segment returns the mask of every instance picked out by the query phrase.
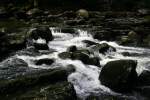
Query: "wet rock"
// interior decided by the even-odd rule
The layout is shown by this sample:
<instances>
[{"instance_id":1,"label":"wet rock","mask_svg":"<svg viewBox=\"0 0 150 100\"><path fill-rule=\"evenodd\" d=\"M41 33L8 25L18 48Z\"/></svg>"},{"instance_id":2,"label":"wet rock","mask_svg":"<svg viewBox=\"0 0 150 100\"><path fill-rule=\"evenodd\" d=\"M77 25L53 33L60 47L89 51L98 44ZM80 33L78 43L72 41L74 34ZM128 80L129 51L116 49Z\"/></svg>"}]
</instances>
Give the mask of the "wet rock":
<instances>
[{"instance_id":1,"label":"wet rock","mask_svg":"<svg viewBox=\"0 0 150 100\"><path fill-rule=\"evenodd\" d=\"M71 56L73 60L79 60L86 64L88 64L90 60L88 55L84 53L80 52L76 52L72 53L72 56Z\"/></svg>"},{"instance_id":2,"label":"wet rock","mask_svg":"<svg viewBox=\"0 0 150 100\"><path fill-rule=\"evenodd\" d=\"M84 9L81 9L77 11L77 17L82 18L88 18L89 16L89 12L88 11Z\"/></svg>"},{"instance_id":3,"label":"wet rock","mask_svg":"<svg viewBox=\"0 0 150 100\"><path fill-rule=\"evenodd\" d=\"M98 44L92 47L93 50L98 50L100 54L101 53L104 54L109 51L111 51L115 52L117 50L115 48L111 46L106 43L101 43L103 44Z\"/></svg>"},{"instance_id":4,"label":"wet rock","mask_svg":"<svg viewBox=\"0 0 150 100\"><path fill-rule=\"evenodd\" d=\"M89 40L83 40L82 42L86 43L87 45L87 47L98 44L94 42Z\"/></svg>"},{"instance_id":5,"label":"wet rock","mask_svg":"<svg viewBox=\"0 0 150 100\"><path fill-rule=\"evenodd\" d=\"M74 46L70 46L67 50L69 52L73 52L77 51L77 47L73 45Z\"/></svg>"},{"instance_id":6,"label":"wet rock","mask_svg":"<svg viewBox=\"0 0 150 100\"><path fill-rule=\"evenodd\" d=\"M35 49L40 50L49 50L49 48L47 44L38 43L34 43L34 45Z\"/></svg>"},{"instance_id":7,"label":"wet rock","mask_svg":"<svg viewBox=\"0 0 150 100\"><path fill-rule=\"evenodd\" d=\"M78 51L70 52L63 52L59 54L59 57L63 59L67 59L78 60L82 61L84 64L93 65L101 67L100 66L100 62L99 61L100 59L96 57L89 57L89 51L83 50L76 50Z\"/></svg>"},{"instance_id":8,"label":"wet rock","mask_svg":"<svg viewBox=\"0 0 150 100\"><path fill-rule=\"evenodd\" d=\"M32 30L29 32L30 36L30 38L37 40L39 38L45 39L46 41L46 42L54 40L53 39L53 37L50 29L49 28L49 27L44 26L46 27L43 26L41 27L37 27L37 28Z\"/></svg>"},{"instance_id":9,"label":"wet rock","mask_svg":"<svg viewBox=\"0 0 150 100\"><path fill-rule=\"evenodd\" d=\"M142 86L149 86L150 84L150 71L146 70L144 70L140 75L138 78L139 80L139 85Z\"/></svg>"},{"instance_id":10,"label":"wet rock","mask_svg":"<svg viewBox=\"0 0 150 100\"><path fill-rule=\"evenodd\" d=\"M72 57L72 53L68 52L63 52L58 55L61 59L70 59Z\"/></svg>"},{"instance_id":11,"label":"wet rock","mask_svg":"<svg viewBox=\"0 0 150 100\"><path fill-rule=\"evenodd\" d=\"M103 67L101 72L99 78L102 84L110 88L115 91L120 92L128 92L134 88L135 86L136 81L137 83L137 74L136 70L137 62L133 60L115 60L117 61L113 61L109 62Z\"/></svg>"},{"instance_id":12,"label":"wet rock","mask_svg":"<svg viewBox=\"0 0 150 100\"><path fill-rule=\"evenodd\" d=\"M34 62L37 62L34 64L38 65L42 65L45 64L46 65L50 65L54 63L54 61L55 60L46 58L44 59L40 59Z\"/></svg>"}]
</instances>

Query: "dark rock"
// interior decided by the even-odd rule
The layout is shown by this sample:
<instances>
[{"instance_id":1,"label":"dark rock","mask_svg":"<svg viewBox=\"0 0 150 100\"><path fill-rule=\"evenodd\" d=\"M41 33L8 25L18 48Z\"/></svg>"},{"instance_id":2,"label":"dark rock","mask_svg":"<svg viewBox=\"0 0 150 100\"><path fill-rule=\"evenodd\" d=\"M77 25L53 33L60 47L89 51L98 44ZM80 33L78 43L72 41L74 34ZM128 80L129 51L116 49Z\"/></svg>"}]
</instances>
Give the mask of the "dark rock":
<instances>
[{"instance_id":1,"label":"dark rock","mask_svg":"<svg viewBox=\"0 0 150 100\"><path fill-rule=\"evenodd\" d=\"M94 45L98 44L94 42L89 40L83 40L82 42L86 43L88 47Z\"/></svg>"},{"instance_id":2,"label":"dark rock","mask_svg":"<svg viewBox=\"0 0 150 100\"><path fill-rule=\"evenodd\" d=\"M44 59L40 59L34 62L37 62L34 64L39 65L44 65L42 64L50 65L54 63L54 61L55 60L46 58Z\"/></svg>"},{"instance_id":3,"label":"dark rock","mask_svg":"<svg viewBox=\"0 0 150 100\"><path fill-rule=\"evenodd\" d=\"M89 51L87 50L76 50L78 51L70 52L63 52L59 54L59 57L63 59L70 59L75 60L79 60L83 62L85 64L91 65L100 66L99 60L101 60L99 58L95 57L89 57Z\"/></svg>"},{"instance_id":4,"label":"dark rock","mask_svg":"<svg viewBox=\"0 0 150 100\"><path fill-rule=\"evenodd\" d=\"M149 86L150 84L150 71L146 70L144 70L140 75L138 79L139 79L139 85L142 86Z\"/></svg>"},{"instance_id":5,"label":"dark rock","mask_svg":"<svg viewBox=\"0 0 150 100\"><path fill-rule=\"evenodd\" d=\"M111 51L115 52L117 50L115 48L111 46L106 43L101 43L103 44L98 44L92 47L93 50L98 50L100 54L101 53L104 54L109 51Z\"/></svg>"},{"instance_id":6,"label":"dark rock","mask_svg":"<svg viewBox=\"0 0 150 100\"><path fill-rule=\"evenodd\" d=\"M34 43L34 45L35 49L40 50L49 50L49 48L47 44L38 43Z\"/></svg>"},{"instance_id":7,"label":"dark rock","mask_svg":"<svg viewBox=\"0 0 150 100\"><path fill-rule=\"evenodd\" d=\"M94 65L100 67L100 59L97 57L92 57L94 58L90 58L89 64L92 65Z\"/></svg>"},{"instance_id":8,"label":"dark rock","mask_svg":"<svg viewBox=\"0 0 150 100\"><path fill-rule=\"evenodd\" d=\"M46 42L54 40L53 39L53 37L50 29L49 28L49 27L44 26L46 27L42 26L44 27L39 27L35 29L30 32L29 31L30 37L31 38L37 40L39 38L45 39L46 41Z\"/></svg>"},{"instance_id":9,"label":"dark rock","mask_svg":"<svg viewBox=\"0 0 150 100\"><path fill-rule=\"evenodd\" d=\"M74 46L70 46L67 50L69 52L73 52L77 51L77 47L73 45Z\"/></svg>"},{"instance_id":10,"label":"dark rock","mask_svg":"<svg viewBox=\"0 0 150 100\"><path fill-rule=\"evenodd\" d=\"M134 88L135 86L136 81L137 83L137 75L136 70L137 62L133 60L116 60L118 61L113 61L109 62L102 68L99 78L102 84L116 91L123 92L128 92Z\"/></svg>"},{"instance_id":11,"label":"dark rock","mask_svg":"<svg viewBox=\"0 0 150 100\"><path fill-rule=\"evenodd\" d=\"M63 52L58 55L61 59L70 59L72 57L72 53L68 52Z\"/></svg>"},{"instance_id":12,"label":"dark rock","mask_svg":"<svg viewBox=\"0 0 150 100\"><path fill-rule=\"evenodd\" d=\"M86 64L88 64L90 60L88 55L84 53L80 52L73 52L71 57L72 57L73 60L79 60Z\"/></svg>"}]
</instances>

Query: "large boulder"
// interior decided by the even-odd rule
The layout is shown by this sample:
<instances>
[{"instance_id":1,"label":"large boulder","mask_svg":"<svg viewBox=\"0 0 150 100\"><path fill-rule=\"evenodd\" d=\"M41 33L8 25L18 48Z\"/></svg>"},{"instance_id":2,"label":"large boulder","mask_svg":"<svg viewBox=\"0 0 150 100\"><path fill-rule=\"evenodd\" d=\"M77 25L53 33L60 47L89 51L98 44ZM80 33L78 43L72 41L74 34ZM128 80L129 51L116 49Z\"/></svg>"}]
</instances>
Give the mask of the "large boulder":
<instances>
[{"instance_id":1,"label":"large boulder","mask_svg":"<svg viewBox=\"0 0 150 100\"><path fill-rule=\"evenodd\" d=\"M38 87L41 87L45 85L45 84L48 85L56 82L67 81L67 78L70 73L72 73L69 71L75 71L71 69L73 68L74 69L73 67L69 67L68 69L68 67L64 68L61 67L53 69L36 69L30 68L30 70L27 66L26 70L27 69L29 70L27 70L23 72L22 72L18 70L14 73L5 73L8 76L4 78L1 78L0 83L0 94L5 96L7 94L8 96L13 94L14 93L18 93L16 92L21 90L22 92L28 89L32 89L31 88L36 86ZM13 71L14 69L8 68L10 69L1 68L0 71L8 70ZM0 74L2 76L4 74L2 71ZM18 68L17 68L16 69L20 69ZM18 75L15 74L20 74ZM17 67L19 67L18 65ZM13 74L13 78L12 76Z\"/></svg>"},{"instance_id":2,"label":"large boulder","mask_svg":"<svg viewBox=\"0 0 150 100\"><path fill-rule=\"evenodd\" d=\"M42 27L38 27L30 31L29 32L29 37L32 39L36 40L40 38L45 39L47 43L48 42L53 40L53 37L50 29L48 28L50 27L43 26Z\"/></svg>"},{"instance_id":3,"label":"large boulder","mask_svg":"<svg viewBox=\"0 0 150 100\"><path fill-rule=\"evenodd\" d=\"M137 74L136 70L137 62L133 60L115 60L117 61L113 61L109 62L102 68L99 78L101 82L101 84L102 84L112 89L113 90L121 92L129 92L129 90L132 90L134 86L137 81Z\"/></svg>"}]
</instances>

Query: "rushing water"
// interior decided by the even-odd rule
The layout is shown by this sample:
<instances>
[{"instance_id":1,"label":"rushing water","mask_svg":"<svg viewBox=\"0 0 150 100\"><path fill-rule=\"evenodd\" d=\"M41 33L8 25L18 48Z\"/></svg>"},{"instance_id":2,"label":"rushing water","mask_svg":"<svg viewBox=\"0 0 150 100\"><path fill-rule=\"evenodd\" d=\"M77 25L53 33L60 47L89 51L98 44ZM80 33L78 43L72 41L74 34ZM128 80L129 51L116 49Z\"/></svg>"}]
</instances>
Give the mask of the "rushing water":
<instances>
[{"instance_id":1,"label":"rushing water","mask_svg":"<svg viewBox=\"0 0 150 100\"><path fill-rule=\"evenodd\" d=\"M38 66L34 64L34 60L37 60L43 58L50 58L55 59L55 63L52 64L53 68L61 66L64 67L71 64L75 66L76 72L73 73L68 76L68 81L72 83L73 83L75 89L78 96L83 98L83 99L87 96L92 93L106 93L112 95L119 95L126 96L121 94L113 92L112 90L102 85L101 84L98 78L101 70L99 67L91 65L86 65L81 62L82 61L76 60L72 60L68 59L64 60L59 58L58 55L58 54L67 50L67 48L73 45L75 45L80 49L85 49L83 48L90 49L90 47L87 47L83 40L88 40L93 41L97 43L107 43L117 49L117 52L107 52L106 55L104 55L100 54L93 50L94 54L89 56L94 56L98 57L102 59L100 62L101 66L104 66L107 62L118 59L129 59L138 60L137 71L139 75L143 70L148 69L148 66L150 66L150 50L148 49L141 48L129 47L121 46L114 42L100 41L95 39L86 31L80 30L76 30L78 34L62 33L60 29L56 28L50 28L54 37L54 40L49 42L48 45L50 49L54 49L56 52L51 53L47 54L39 55L35 56L19 55L16 54L15 57L22 59L27 62L29 67L38 68L48 69L52 67L46 65ZM123 57L122 52L128 52L131 54L133 54L133 56L124 56ZM46 41L42 39L39 39L36 41L33 42L42 43L46 43Z\"/></svg>"}]
</instances>

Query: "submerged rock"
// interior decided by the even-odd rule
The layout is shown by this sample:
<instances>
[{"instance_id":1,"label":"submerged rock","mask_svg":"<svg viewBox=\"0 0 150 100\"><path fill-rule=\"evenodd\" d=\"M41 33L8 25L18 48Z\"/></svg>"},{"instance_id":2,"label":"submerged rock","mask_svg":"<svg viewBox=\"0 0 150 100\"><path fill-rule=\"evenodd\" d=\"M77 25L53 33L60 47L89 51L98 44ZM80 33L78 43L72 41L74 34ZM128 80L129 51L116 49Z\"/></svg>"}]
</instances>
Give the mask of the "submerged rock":
<instances>
[{"instance_id":1,"label":"submerged rock","mask_svg":"<svg viewBox=\"0 0 150 100\"><path fill-rule=\"evenodd\" d=\"M36 40L40 38L47 40L45 41L48 42L53 40L53 37L50 29L49 28L49 27L44 26L46 27L43 26L41 27L39 27L30 31L29 34L31 36L28 36L32 39Z\"/></svg>"},{"instance_id":2,"label":"submerged rock","mask_svg":"<svg viewBox=\"0 0 150 100\"><path fill-rule=\"evenodd\" d=\"M99 78L102 84L116 91L123 92L128 92L134 88L135 86L136 81L137 83L137 74L136 70L137 62L133 60L115 60L117 61L113 61L109 62L102 68Z\"/></svg>"}]
</instances>

